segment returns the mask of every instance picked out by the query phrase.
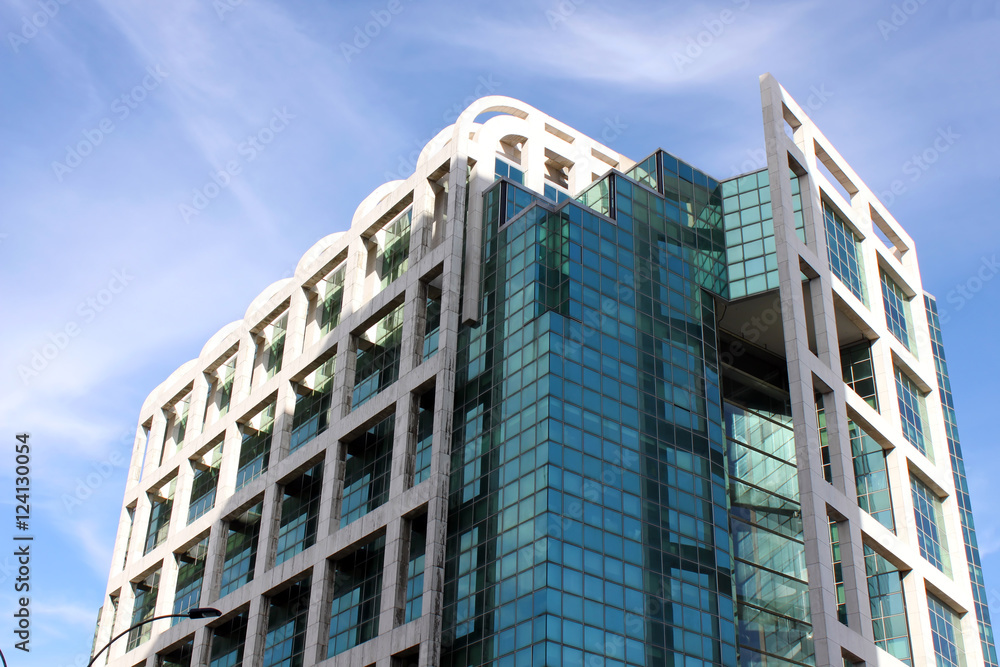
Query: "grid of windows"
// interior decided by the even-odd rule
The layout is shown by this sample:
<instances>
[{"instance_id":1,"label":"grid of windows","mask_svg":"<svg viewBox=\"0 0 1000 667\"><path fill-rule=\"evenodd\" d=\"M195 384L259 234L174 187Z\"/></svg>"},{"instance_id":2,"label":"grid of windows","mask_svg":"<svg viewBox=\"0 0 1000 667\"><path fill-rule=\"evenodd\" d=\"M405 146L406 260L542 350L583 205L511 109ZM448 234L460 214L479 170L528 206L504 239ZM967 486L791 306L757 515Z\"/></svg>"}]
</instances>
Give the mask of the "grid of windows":
<instances>
[{"instance_id":1,"label":"grid of windows","mask_svg":"<svg viewBox=\"0 0 1000 667\"><path fill-rule=\"evenodd\" d=\"M310 578L292 584L285 590L270 597L268 603L267 629L264 646L263 667L302 667L304 654L306 629L309 604Z\"/></svg>"},{"instance_id":2,"label":"grid of windows","mask_svg":"<svg viewBox=\"0 0 1000 667\"><path fill-rule=\"evenodd\" d=\"M325 335L331 331L339 324L341 315L346 272L346 264L336 269L322 281L322 301L320 305L320 311L319 322L321 335Z\"/></svg>"},{"instance_id":3,"label":"grid of windows","mask_svg":"<svg viewBox=\"0 0 1000 667\"><path fill-rule=\"evenodd\" d=\"M355 369L355 380L352 399L352 408L361 405L396 381L399 372L404 304L400 304L377 323L366 335L358 337L357 357Z\"/></svg>"},{"instance_id":4,"label":"grid of windows","mask_svg":"<svg viewBox=\"0 0 1000 667\"><path fill-rule=\"evenodd\" d=\"M653 190L657 190L657 179L656 155L655 153L644 160L638 163L630 171L626 172L626 176L648 187Z\"/></svg>"},{"instance_id":5,"label":"grid of windows","mask_svg":"<svg viewBox=\"0 0 1000 667\"><path fill-rule=\"evenodd\" d=\"M133 583L134 597L133 610L131 624L133 626L153 618L159 589L160 571L159 568L140 582ZM127 650L130 651L150 639L152 624L147 623L129 631L127 642Z\"/></svg>"},{"instance_id":6,"label":"grid of windows","mask_svg":"<svg viewBox=\"0 0 1000 667\"><path fill-rule=\"evenodd\" d=\"M853 391L877 411L879 410L873 364L871 343L866 341L858 345L842 348L840 352L843 380Z\"/></svg>"},{"instance_id":7,"label":"grid of windows","mask_svg":"<svg viewBox=\"0 0 1000 667\"><path fill-rule=\"evenodd\" d=\"M242 439L236 483L237 491L267 471L269 459L272 433L276 404L272 402L247 422L241 425Z\"/></svg>"},{"instance_id":8,"label":"grid of windows","mask_svg":"<svg viewBox=\"0 0 1000 667\"><path fill-rule=\"evenodd\" d=\"M331 611L327 657L332 657L374 638L378 633L382 583L385 537L381 536L344 558L338 559L334 565Z\"/></svg>"},{"instance_id":9,"label":"grid of windows","mask_svg":"<svg viewBox=\"0 0 1000 667\"><path fill-rule=\"evenodd\" d=\"M216 495L223 443L219 443L203 456L190 462L194 470L194 475L188 512L188 524L202 516L214 507Z\"/></svg>"},{"instance_id":10,"label":"grid of windows","mask_svg":"<svg viewBox=\"0 0 1000 667\"><path fill-rule=\"evenodd\" d=\"M441 317L441 292L438 288L429 287L425 313L426 317L423 341L422 359L427 360L438 351Z\"/></svg>"},{"instance_id":11,"label":"grid of windows","mask_svg":"<svg viewBox=\"0 0 1000 667\"><path fill-rule=\"evenodd\" d=\"M481 323L460 330L448 544L446 561L444 627L456 641L444 650L441 663L450 667L487 664L658 664L687 659L691 664L736 663L736 653L726 495L717 370L710 371L703 356L714 354L714 302L698 286L718 286L724 273L720 204L715 183L674 160L664 183L667 199L617 175L597 184L608 210L616 210L617 225L569 202L557 213L534 208L505 223L509 202L530 204L532 196L503 181L486 196ZM643 622L625 625L626 614L637 614ZM657 599L657 611L650 612L645 602ZM644 578L644 562L657 572Z\"/></svg>"},{"instance_id":12,"label":"grid of windows","mask_svg":"<svg viewBox=\"0 0 1000 667\"><path fill-rule=\"evenodd\" d=\"M934 299L925 296L924 300L931 336L931 340L950 456L956 492L956 502L959 508L975 603L975 607L985 664L989 667L998 667L998 660L987 601L987 597L972 511L971 502L957 426L957 420L944 351L941 324Z\"/></svg>"},{"instance_id":13,"label":"grid of windows","mask_svg":"<svg viewBox=\"0 0 1000 667\"><path fill-rule=\"evenodd\" d=\"M311 546L315 543L322 486L323 466L321 462L299 477L284 486L277 543L277 550L275 564L281 563Z\"/></svg>"},{"instance_id":14,"label":"grid of windows","mask_svg":"<svg viewBox=\"0 0 1000 667\"><path fill-rule=\"evenodd\" d=\"M176 484L176 477L165 484L157 491L149 493L151 507L144 554L147 554L164 542L168 534Z\"/></svg>"},{"instance_id":15,"label":"grid of windows","mask_svg":"<svg viewBox=\"0 0 1000 667\"><path fill-rule=\"evenodd\" d=\"M341 512L341 526L345 525L385 503L388 497L393 438L395 425L395 414L390 414L359 437L345 444L343 448L345 459L344 485Z\"/></svg>"},{"instance_id":16,"label":"grid of windows","mask_svg":"<svg viewBox=\"0 0 1000 667\"><path fill-rule=\"evenodd\" d=\"M429 477L433 444L434 398L434 390L431 389L420 396L417 400L417 428L415 448L414 485L421 483Z\"/></svg>"},{"instance_id":17,"label":"grid of windows","mask_svg":"<svg viewBox=\"0 0 1000 667\"><path fill-rule=\"evenodd\" d=\"M872 438L856 423L849 421L848 425L851 445L858 503L859 507L868 513L888 529L895 532L885 452L879 443Z\"/></svg>"},{"instance_id":18,"label":"grid of windows","mask_svg":"<svg viewBox=\"0 0 1000 667\"><path fill-rule=\"evenodd\" d=\"M185 614L189 610L200 605L208 543L208 535L194 546L183 553L176 555L178 565L173 614ZM173 618L172 624L180 623L181 618Z\"/></svg>"},{"instance_id":19,"label":"grid of windows","mask_svg":"<svg viewBox=\"0 0 1000 667\"><path fill-rule=\"evenodd\" d=\"M901 287L891 278L884 271L880 270L880 276L886 323L889 330L903 345L910 349L910 338L909 334L910 326L910 307L909 300Z\"/></svg>"},{"instance_id":20,"label":"grid of windows","mask_svg":"<svg viewBox=\"0 0 1000 667\"><path fill-rule=\"evenodd\" d=\"M258 503L238 517L229 521L227 527L227 538L221 578L220 597L224 596L253 579L259 538L262 509L262 503Z\"/></svg>"},{"instance_id":21,"label":"grid of windows","mask_svg":"<svg viewBox=\"0 0 1000 667\"><path fill-rule=\"evenodd\" d=\"M915 477L911 477L911 484L920 554L936 567L950 576L951 572L943 519L941 502L931 489Z\"/></svg>"},{"instance_id":22,"label":"grid of windows","mask_svg":"<svg viewBox=\"0 0 1000 667\"><path fill-rule=\"evenodd\" d=\"M523 184L524 180L524 172L520 169L496 157L495 162L495 178L499 178L503 177L508 178L516 183Z\"/></svg>"},{"instance_id":23,"label":"grid of windows","mask_svg":"<svg viewBox=\"0 0 1000 667\"><path fill-rule=\"evenodd\" d=\"M240 667L243 663L244 649L249 615L245 612L212 629L209 667Z\"/></svg>"},{"instance_id":24,"label":"grid of windows","mask_svg":"<svg viewBox=\"0 0 1000 667\"><path fill-rule=\"evenodd\" d=\"M938 667L965 667L966 663L963 644L960 619L950 608L934 596L928 593L927 597L930 615L933 643Z\"/></svg>"},{"instance_id":25,"label":"grid of windows","mask_svg":"<svg viewBox=\"0 0 1000 667\"><path fill-rule=\"evenodd\" d=\"M296 388L296 401L288 452L293 452L326 430L330 423L330 411L334 381L336 357L332 357L318 368L307 381Z\"/></svg>"},{"instance_id":26,"label":"grid of windows","mask_svg":"<svg viewBox=\"0 0 1000 667\"><path fill-rule=\"evenodd\" d=\"M779 284L768 170L760 171L721 183L722 189L730 299L735 299L778 288Z\"/></svg>"},{"instance_id":27,"label":"grid of windows","mask_svg":"<svg viewBox=\"0 0 1000 667\"><path fill-rule=\"evenodd\" d=\"M424 576L426 545L426 516L418 520L411 521L411 525L406 585L404 613L404 622L409 622L421 616L422 612L422 599L424 584Z\"/></svg>"},{"instance_id":28,"label":"grid of windows","mask_svg":"<svg viewBox=\"0 0 1000 667\"><path fill-rule=\"evenodd\" d=\"M909 376L898 367L895 367L895 380L902 427L904 437L922 453L929 458L933 459L929 441L925 433L926 414L924 397L918 386L911 380Z\"/></svg>"},{"instance_id":29,"label":"grid of windows","mask_svg":"<svg viewBox=\"0 0 1000 667\"><path fill-rule=\"evenodd\" d=\"M408 267L408 258L412 209L407 211L383 229L383 237L377 263L379 271L380 284L383 289L406 271Z\"/></svg>"},{"instance_id":30,"label":"grid of windows","mask_svg":"<svg viewBox=\"0 0 1000 667\"><path fill-rule=\"evenodd\" d=\"M906 664L912 665L907 616L901 573L887 560L865 544L864 555L874 637L876 645Z\"/></svg>"},{"instance_id":31,"label":"grid of windows","mask_svg":"<svg viewBox=\"0 0 1000 667\"><path fill-rule=\"evenodd\" d=\"M281 370L286 336L288 316L287 312L265 328L264 334L265 338L264 357L264 369L267 379L271 378Z\"/></svg>"},{"instance_id":32,"label":"grid of windows","mask_svg":"<svg viewBox=\"0 0 1000 667\"><path fill-rule=\"evenodd\" d=\"M853 232L842 217L831 206L824 202L823 208L827 237L829 262L831 270L842 282L863 304L867 306L864 269L860 249L862 239Z\"/></svg>"}]
</instances>

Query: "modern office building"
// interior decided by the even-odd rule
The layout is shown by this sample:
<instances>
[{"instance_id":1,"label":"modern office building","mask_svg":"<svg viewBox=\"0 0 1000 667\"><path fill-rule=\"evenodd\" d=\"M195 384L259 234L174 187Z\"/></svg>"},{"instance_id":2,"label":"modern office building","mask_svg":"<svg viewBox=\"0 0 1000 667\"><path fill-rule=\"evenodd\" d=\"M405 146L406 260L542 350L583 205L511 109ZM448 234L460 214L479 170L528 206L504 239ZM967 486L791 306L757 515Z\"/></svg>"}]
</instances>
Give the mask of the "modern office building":
<instances>
[{"instance_id":1,"label":"modern office building","mask_svg":"<svg viewBox=\"0 0 1000 667\"><path fill-rule=\"evenodd\" d=\"M493 96L477 101L424 148L413 176L381 186L361 203L348 231L325 237L304 255L291 278L274 283L250 304L244 319L225 327L149 396L142 408L107 592L95 640L96 648L139 621L204 605L222 610L219 619L158 619L113 643L107 664L117 666L565 666L638 667L890 665L997 666L935 301L923 291L912 240L800 108L769 74L761 78L766 168L720 182L661 149L638 163L517 100Z\"/></svg>"}]
</instances>

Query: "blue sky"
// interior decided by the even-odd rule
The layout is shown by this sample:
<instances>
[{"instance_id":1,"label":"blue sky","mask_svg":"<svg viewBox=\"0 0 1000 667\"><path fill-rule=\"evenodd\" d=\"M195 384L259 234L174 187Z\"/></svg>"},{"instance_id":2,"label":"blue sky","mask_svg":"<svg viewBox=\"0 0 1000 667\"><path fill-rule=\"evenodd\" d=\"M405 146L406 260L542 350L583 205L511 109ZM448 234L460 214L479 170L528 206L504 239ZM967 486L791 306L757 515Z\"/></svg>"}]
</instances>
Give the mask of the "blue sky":
<instances>
[{"instance_id":1,"label":"blue sky","mask_svg":"<svg viewBox=\"0 0 1000 667\"><path fill-rule=\"evenodd\" d=\"M0 7L2 66L0 285L4 313L0 420L12 445L15 432L31 431L33 447L33 639L30 657L9 649L8 621L0 622L0 644L15 665L85 665L106 582L137 414L146 395L223 325L242 317L250 301L267 285L290 274L302 253L324 235L346 229L357 204L380 183L409 174L421 146L483 93L516 96L592 136L609 136L611 147L636 159L662 147L721 179L764 164L758 75L770 71L796 97L859 175L876 191L898 190L884 201L916 241L926 288L938 296L980 541L994 613L1000 615L1000 511L992 485L996 472L996 377L1000 362L995 333L1000 307L1000 227L997 223L1000 2L979 0L829 3L740 0L709 3L614 3L606 1L455 3L402 0L346 3L248 0L153 3L68 0L4 0ZM0 555L0 617L10 619L10 562ZM11 464L1 464L0 488L12 489ZM931 163L913 161L945 135ZM1 512L14 515L9 492Z\"/></svg>"}]
</instances>

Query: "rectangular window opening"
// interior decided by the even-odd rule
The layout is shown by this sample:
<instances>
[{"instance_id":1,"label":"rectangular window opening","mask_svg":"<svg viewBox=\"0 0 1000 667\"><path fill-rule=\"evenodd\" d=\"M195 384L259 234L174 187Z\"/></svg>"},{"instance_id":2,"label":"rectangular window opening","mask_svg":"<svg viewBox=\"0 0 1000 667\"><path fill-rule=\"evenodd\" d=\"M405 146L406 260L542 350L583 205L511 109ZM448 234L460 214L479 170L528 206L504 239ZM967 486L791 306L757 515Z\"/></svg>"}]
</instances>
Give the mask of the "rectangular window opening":
<instances>
[{"instance_id":1,"label":"rectangular window opening","mask_svg":"<svg viewBox=\"0 0 1000 667\"><path fill-rule=\"evenodd\" d=\"M284 485L282 499L275 565L279 564L313 545L316 539L319 509L322 489L323 464L319 463L299 477Z\"/></svg>"},{"instance_id":2,"label":"rectangular window opening","mask_svg":"<svg viewBox=\"0 0 1000 667\"><path fill-rule=\"evenodd\" d=\"M388 416L357 438L343 444L344 468L344 482L341 512L341 526L345 525L385 503L388 497L390 471L395 420L395 413Z\"/></svg>"},{"instance_id":3,"label":"rectangular window opening","mask_svg":"<svg viewBox=\"0 0 1000 667\"><path fill-rule=\"evenodd\" d=\"M269 597L268 604L267 630L264 645L263 667L302 667L305 648L305 638L309 606L310 588L310 578L292 584L288 589Z\"/></svg>"},{"instance_id":4,"label":"rectangular window opening","mask_svg":"<svg viewBox=\"0 0 1000 667\"><path fill-rule=\"evenodd\" d=\"M240 515L227 522L227 535L223 565L221 575L220 598L234 591L254 578L255 566L260 532L263 503L259 501Z\"/></svg>"},{"instance_id":5,"label":"rectangular window opening","mask_svg":"<svg viewBox=\"0 0 1000 667\"><path fill-rule=\"evenodd\" d=\"M202 456L190 460L190 464L194 470L194 478L192 484L187 523L191 523L213 509L215 504L219 473L221 462L223 443L221 441Z\"/></svg>"},{"instance_id":6,"label":"rectangular window opening","mask_svg":"<svg viewBox=\"0 0 1000 667\"><path fill-rule=\"evenodd\" d=\"M289 454L327 430L330 424L332 396L336 366L336 357L334 356L321 365L301 382L295 385L296 400L289 446Z\"/></svg>"},{"instance_id":7,"label":"rectangular window opening","mask_svg":"<svg viewBox=\"0 0 1000 667\"><path fill-rule=\"evenodd\" d=\"M240 425L242 436L235 491L239 490L264 473L268 468L273 426L275 415L276 405L273 401L246 422Z\"/></svg>"},{"instance_id":8,"label":"rectangular window opening","mask_svg":"<svg viewBox=\"0 0 1000 667\"><path fill-rule=\"evenodd\" d=\"M385 537L381 536L348 556L338 559L333 566L333 584L327 658L333 657L378 636L382 584Z\"/></svg>"},{"instance_id":9,"label":"rectangular window opening","mask_svg":"<svg viewBox=\"0 0 1000 667\"><path fill-rule=\"evenodd\" d=\"M362 405L397 380L399 372L404 306L400 304L382 318L371 328L357 337L357 357L355 369L355 379L352 400L352 408Z\"/></svg>"}]
</instances>

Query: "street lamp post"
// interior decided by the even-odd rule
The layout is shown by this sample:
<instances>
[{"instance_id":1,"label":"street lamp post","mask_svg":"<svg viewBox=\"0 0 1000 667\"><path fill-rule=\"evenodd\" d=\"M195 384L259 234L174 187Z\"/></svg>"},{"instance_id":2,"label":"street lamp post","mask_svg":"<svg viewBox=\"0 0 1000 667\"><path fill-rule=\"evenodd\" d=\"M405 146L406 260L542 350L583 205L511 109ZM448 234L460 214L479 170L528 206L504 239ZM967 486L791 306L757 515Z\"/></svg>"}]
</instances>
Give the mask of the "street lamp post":
<instances>
[{"instance_id":1,"label":"street lamp post","mask_svg":"<svg viewBox=\"0 0 1000 667\"><path fill-rule=\"evenodd\" d=\"M184 618L197 619L218 617L222 614L217 608L193 608L184 614L175 614L158 616L147 619L136 624L130 627L114 637L92 657L87 667L91 667L100 655L111 646L114 642L134 629L157 620L169 618ZM4 659L4 667L6 667L6 663Z\"/></svg>"}]
</instances>

